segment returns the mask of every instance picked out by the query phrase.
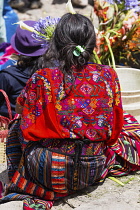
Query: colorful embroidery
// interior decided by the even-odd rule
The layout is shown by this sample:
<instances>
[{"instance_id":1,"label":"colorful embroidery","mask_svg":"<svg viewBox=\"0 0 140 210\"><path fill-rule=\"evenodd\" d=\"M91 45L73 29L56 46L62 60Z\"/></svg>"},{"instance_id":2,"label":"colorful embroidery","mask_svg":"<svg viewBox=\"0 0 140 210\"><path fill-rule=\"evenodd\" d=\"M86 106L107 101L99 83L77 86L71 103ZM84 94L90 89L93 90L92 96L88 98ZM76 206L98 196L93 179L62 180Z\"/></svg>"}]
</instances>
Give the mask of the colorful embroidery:
<instances>
[{"instance_id":1,"label":"colorful embroidery","mask_svg":"<svg viewBox=\"0 0 140 210\"><path fill-rule=\"evenodd\" d=\"M43 138L49 138L54 137L63 138L67 137L88 138L95 141L110 139L114 128L114 126L122 120L122 107L119 82L116 73L111 67L94 64L88 64L81 72L73 71L73 76L65 75L65 81L61 81L64 76L58 68L54 69L42 69L36 72L29 81L19 97L17 101L24 106L21 124L22 131L25 138L34 141ZM47 132L48 126L52 133ZM39 127L40 132L36 133ZM71 78L75 78L74 82ZM114 118L115 115L120 116Z\"/></svg>"}]
</instances>

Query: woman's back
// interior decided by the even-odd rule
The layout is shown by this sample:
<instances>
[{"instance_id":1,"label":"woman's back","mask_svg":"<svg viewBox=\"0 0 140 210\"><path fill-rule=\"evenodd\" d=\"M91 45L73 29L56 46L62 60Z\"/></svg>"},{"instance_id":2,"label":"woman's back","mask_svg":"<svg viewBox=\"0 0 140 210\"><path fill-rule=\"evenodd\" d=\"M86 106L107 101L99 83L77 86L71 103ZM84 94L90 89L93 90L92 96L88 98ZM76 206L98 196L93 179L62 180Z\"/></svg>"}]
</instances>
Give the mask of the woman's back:
<instances>
[{"instance_id":1,"label":"woman's back","mask_svg":"<svg viewBox=\"0 0 140 210\"><path fill-rule=\"evenodd\" d=\"M113 135L115 125L120 120L119 116L122 112L120 93L120 87L116 73L111 67L95 64L88 64L83 67L82 71L73 70L73 75L64 75L58 68L50 69L44 69L37 71L29 81L22 95L17 99L22 102L22 97L26 98L23 111L23 118L26 118L22 122L22 128L26 139L32 139L30 130L34 124L34 122L41 121L40 130L41 128L41 133L36 134L36 129L32 130L33 138L49 138L54 137L69 138L87 138L94 141L103 141L110 139L111 135ZM55 126L55 130L53 127L53 134L49 132L47 134L45 128L51 127L52 121ZM118 117L116 120L116 109L118 113ZM29 121L30 117L35 120ZM74 76L75 80L72 80Z\"/></svg>"}]
</instances>

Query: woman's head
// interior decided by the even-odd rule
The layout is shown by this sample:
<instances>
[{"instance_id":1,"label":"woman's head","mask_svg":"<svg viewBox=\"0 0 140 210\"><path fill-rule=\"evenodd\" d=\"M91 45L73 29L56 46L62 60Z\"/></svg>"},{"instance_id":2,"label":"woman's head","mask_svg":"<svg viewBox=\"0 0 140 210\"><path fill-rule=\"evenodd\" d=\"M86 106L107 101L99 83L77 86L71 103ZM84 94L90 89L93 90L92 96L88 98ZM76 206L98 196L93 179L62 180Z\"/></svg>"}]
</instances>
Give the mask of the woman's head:
<instances>
[{"instance_id":1,"label":"woman's head","mask_svg":"<svg viewBox=\"0 0 140 210\"><path fill-rule=\"evenodd\" d=\"M14 50L21 55L33 57L40 56L44 54L48 48L48 44L46 44L46 41L42 39L42 40L35 39L33 35L33 32L28 30L23 30L18 24L18 26L15 33L12 37L11 40L11 44ZM28 20L24 21L24 24L28 25L30 27L34 27L37 22L32 20Z\"/></svg>"},{"instance_id":2,"label":"woman's head","mask_svg":"<svg viewBox=\"0 0 140 210\"><path fill-rule=\"evenodd\" d=\"M84 16L79 14L74 14L68 13L64 15L63 15L57 25L55 30L54 35L52 42L57 53L57 57L60 62L60 66L61 70L68 73L71 71L71 66L75 66L80 69L82 66L88 62L91 54L92 54L93 50L96 45L96 38L93 24L92 23L88 18ZM73 53L77 51L79 52L77 53Z\"/></svg>"},{"instance_id":3,"label":"woman's head","mask_svg":"<svg viewBox=\"0 0 140 210\"><path fill-rule=\"evenodd\" d=\"M12 36L11 41L11 45L13 48L18 54L19 55L14 55L10 57L15 58L16 58L17 62L17 65L23 69L27 68L31 69L30 70L31 75L33 73L37 70L41 68L43 68L43 60L42 55L45 53L49 46L47 41L46 40L36 39L34 38L33 33L32 31L24 30L18 24L17 30L16 28L16 33ZM34 27L35 26L37 22L32 20L27 20L23 22L27 25L30 27Z\"/></svg>"}]
</instances>

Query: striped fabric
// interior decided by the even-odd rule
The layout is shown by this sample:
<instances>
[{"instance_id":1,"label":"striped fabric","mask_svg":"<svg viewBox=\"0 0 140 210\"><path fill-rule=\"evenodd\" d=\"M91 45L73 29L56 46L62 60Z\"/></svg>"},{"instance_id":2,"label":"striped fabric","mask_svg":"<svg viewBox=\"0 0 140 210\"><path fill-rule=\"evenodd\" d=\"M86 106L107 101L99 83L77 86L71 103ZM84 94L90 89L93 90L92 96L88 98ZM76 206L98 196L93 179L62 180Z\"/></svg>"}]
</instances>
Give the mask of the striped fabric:
<instances>
[{"instance_id":1,"label":"striped fabric","mask_svg":"<svg viewBox=\"0 0 140 210\"><path fill-rule=\"evenodd\" d=\"M116 144L113 145L106 148L105 152L105 156L107 157L106 163L106 167L102 173L102 177L103 179L106 175L113 176L120 176L127 175L131 172L140 170L140 125L133 116L124 112L124 126Z\"/></svg>"},{"instance_id":2,"label":"striped fabric","mask_svg":"<svg viewBox=\"0 0 140 210\"><path fill-rule=\"evenodd\" d=\"M18 167L19 163L21 158L22 152L20 141L21 141L20 138L22 138L21 132L19 128L20 124L20 119L16 119L12 121L9 126L9 132L8 137L6 143L6 148L7 162L7 166L9 179L10 181Z\"/></svg>"},{"instance_id":3,"label":"striped fabric","mask_svg":"<svg viewBox=\"0 0 140 210\"><path fill-rule=\"evenodd\" d=\"M33 180L34 182L38 182L39 185L44 186L49 189L56 193L62 194L66 194L73 193L74 190L82 189L88 186L93 184L96 180L100 178L101 171L104 169L106 158L103 154L102 155L90 156L81 155L78 160L78 162L75 162L75 154L69 154L65 155L57 152L52 151L47 148L42 146L39 142L35 143L30 143L26 149L25 153L26 165L26 176ZM102 147L98 148L98 153L100 154L103 153L103 143ZM96 147L98 143L92 143L92 150L95 152L93 148L97 148ZM91 143L90 146L91 148Z\"/></svg>"},{"instance_id":4,"label":"striped fabric","mask_svg":"<svg viewBox=\"0 0 140 210\"><path fill-rule=\"evenodd\" d=\"M3 197L2 202L4 203L9 201L10 200L15 201L19 201L24 200L23 206L23 210L39 209L44 210L42 209L46 210L50 210L53 205L54 202L50 201L47 201L35 198L32 196L21 194L15 193L11 193L7 195L8 196Z\"/></svg>"},{"instance_id":5,"label":"striped fabric","mask_svg":"<svg viewBox=\"0 0 140 210\"><path fill-rule=\"evenodd\" d=\"M20 145L16 138L12 138L12 131L7 141L7 153L9 161L9 172L10 176L15 170L15 172L7 189L7 195L0 200L0 203L6 202L12 200L24 200L24 208L25 210L31 207L35 209L42 204L41 208L46 210L50 209L54 201L74 193L76 191L84 188L95 183L101 182L108 176L122 176L134 171L140 170L140 126L132 116L124 112L124 126L116 144L110 146L106 146L101 142L97 143L85 144L82 149L80 158L76 153L74 147L75 143L70 141L53 140L49 139L48 141L44 140L40 142L32 142L27 145L19 164L18 171L16 168L20 160L16 160L16 156L21 157L21 150ZM13 128L13 132L18 130L19 123L17 120ZM18 147L18 150L14 150L16 143ZM15 168L10 166L10 162ZM23 139L19 140L23 142ZM12 173L10 173L11 169Z\"/></svg>"}]
</instances>

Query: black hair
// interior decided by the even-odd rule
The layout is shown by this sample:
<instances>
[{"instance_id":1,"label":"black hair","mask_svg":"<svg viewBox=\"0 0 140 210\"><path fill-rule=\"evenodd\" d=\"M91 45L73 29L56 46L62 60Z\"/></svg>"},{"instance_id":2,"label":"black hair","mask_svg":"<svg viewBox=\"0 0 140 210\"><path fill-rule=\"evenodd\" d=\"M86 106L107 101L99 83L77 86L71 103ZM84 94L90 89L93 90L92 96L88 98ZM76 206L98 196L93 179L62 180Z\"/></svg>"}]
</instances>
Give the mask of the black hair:
<instances>
[{"instance_id":1,"label":"black hair","mask_svg":"<svg viewBox=\"0 0 140 210\"><path fill-rule=\"evenodd\" d=\"M42 55L40 56L36 56L32 57L19 54L21 55L19 55L13 54L15 55L11 56L17 60L17 66L21 69L29 68L28 69L29 72L28 72L30 76L34 73L39 69L41 69L45 67L44 64L43 60L43 56Z\"/></svg>"},{"instance_id":2,"label":"black hair","mask_svg":"<svg viewBox=\"0 0 140 210\"><path fill-rule=\"evenodd\" d=\"M59 65L60 71L61 69L63 73L71 74L72 72L72 68L73 66L77 68L77 69L81 69L89 60L94 48L96 45L96 37L93 24L92 23L88 18L80 14L74 14L68 13L64 15L63 15L57 25L52 39L50 43L50 46L45 56L47 61L53 58L59 61ZM79 45L85 49L79 56L74 56L73 52L78 44Z\"/></svg>"}]
</instances>

